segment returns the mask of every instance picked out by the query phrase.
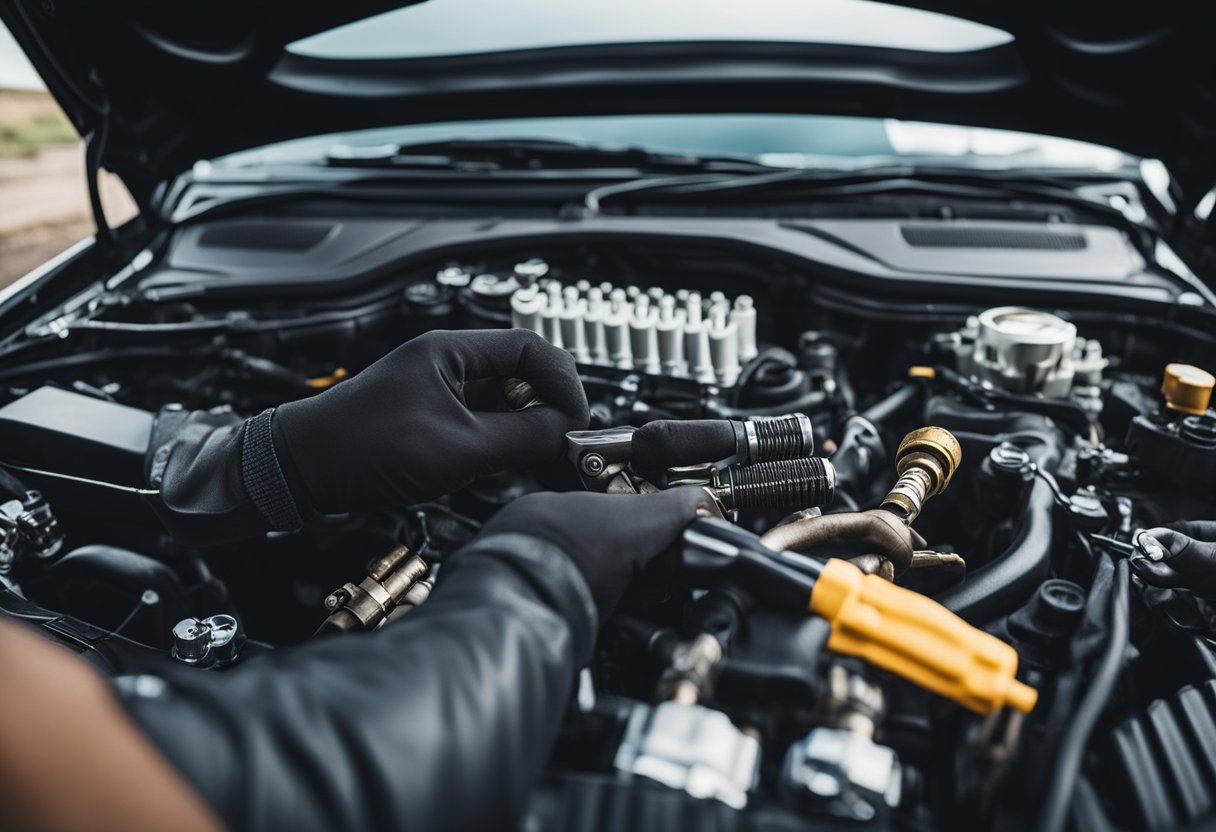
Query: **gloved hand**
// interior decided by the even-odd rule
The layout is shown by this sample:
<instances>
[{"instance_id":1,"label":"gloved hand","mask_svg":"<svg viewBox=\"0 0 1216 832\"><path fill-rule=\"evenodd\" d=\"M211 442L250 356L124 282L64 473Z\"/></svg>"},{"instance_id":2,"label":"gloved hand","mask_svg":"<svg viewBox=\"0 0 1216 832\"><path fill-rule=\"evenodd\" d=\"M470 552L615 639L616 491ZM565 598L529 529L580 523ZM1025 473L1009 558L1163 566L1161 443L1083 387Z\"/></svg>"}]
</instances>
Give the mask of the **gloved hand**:
<instances>
[{"instance_id":1,"label":"gloved hand","mask_svg":"<svg viewBox=\"0 0 1216 832\"><path fill-rule=\"evenodd\" d=\"M433 332L414 339L350 379L311 399L294 402L244 420L228 409L189 412L170 408L158 415L146 459L147 481L158 493L149 503L177 540L193 545L211 545L275 531L297 531L309 514L396 508L449 493L469 483L476 475L516 467L565 466L564 433L587 427L588 408L572 357L527 330ZM508 408L504 388L508 378L529 382L544 403L518 410Z\"/></svg>"},{"instance_id":2,"label":"gloved hand","mask_svg":"<svg viewBox=\"0 0 1216 832\"><path fill-rule=\"evenodd\" d=\"M631 581L652 560L673 548L685 527L700 513L706 516L719 516L709 492L699 487L686 486L650 494L601 494L584 492L531 494L516 500L492 517L468 548L476 550L482 540L488 546L497 535L522 535L551 544L570 557L589 586L601 623L620 601Z\"/></svg>"},{"instance_id":3,"label":"gloved hand","mask_svg":"<svg viewBox=\"0 0 1216 832\"><path fill-rule=\"evenodd\" d=\"M1186 521L1148 530L1146 534L1156 540L1165 551L1160 561L1147 558L1133 558L1130 563L1135 574L1150 585L1166 588L1185 588L1204 598L1216 598L1216 521Z\"/></svg>"},{"instance_id":4,"label":"gloved hand","mask_svg":"<svg viewBox=\"0 0 1216 832\"><path fill-rule=\"evenodd\" d=\"M525 329L454 332L434 331L413 339L352 378L315 397L283 405L275 411L272 422L275 452L294 496L314 511L329 513L360 509L398 507L444 495L463 487L480 474L556 461L563 457L565 432L587 427L588 407L572 356ZM508 410L503 385L512 377L530 383L544 403L516 411Z\"/></svg>"}]
</instances>

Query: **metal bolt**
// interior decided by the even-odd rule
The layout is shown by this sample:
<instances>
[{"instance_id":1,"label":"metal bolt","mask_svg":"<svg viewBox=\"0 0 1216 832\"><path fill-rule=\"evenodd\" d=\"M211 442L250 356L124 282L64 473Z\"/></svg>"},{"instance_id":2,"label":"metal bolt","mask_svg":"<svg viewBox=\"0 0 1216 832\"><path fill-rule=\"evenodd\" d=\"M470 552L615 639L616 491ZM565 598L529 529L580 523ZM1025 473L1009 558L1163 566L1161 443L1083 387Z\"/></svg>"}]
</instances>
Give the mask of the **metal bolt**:
<instances>
[{"instance_id":1,"label":"metal bolt","mask_svg":"<svg viewBox=\"0 0 1216 832\"><path fill-rule=\"evenodd\" d=\"M603 472L605 468L605 460L600 454L592 453L585 456L582 461L582 468L584 473L590 476L597 476Z\"/></svg>"},{"instance_id":2,"label":"metal bolt","mask_svg":"<svg viewBox=\"0 0 1216 832\"><path fill-rule=\"evenodd\" d=\"M1005 470L1018 471L1026 467L1030 462L1029 453L1010 442L1002 442L990 451L989 457L993 465Z\"/></svg>"}]
</instances>

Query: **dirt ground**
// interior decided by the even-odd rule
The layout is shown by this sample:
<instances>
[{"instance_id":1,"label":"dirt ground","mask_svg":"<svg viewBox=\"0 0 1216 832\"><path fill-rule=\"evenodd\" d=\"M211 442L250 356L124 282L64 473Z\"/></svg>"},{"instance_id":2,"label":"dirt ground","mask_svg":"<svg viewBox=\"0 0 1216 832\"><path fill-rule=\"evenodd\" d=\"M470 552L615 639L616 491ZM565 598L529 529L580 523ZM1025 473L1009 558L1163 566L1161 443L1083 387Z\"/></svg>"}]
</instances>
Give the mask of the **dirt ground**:
<instances>
[{"instance_id":1,"label":"dirt ground","mask_svg":"<svg viewBox=\"0 0 1216 832\"><path fill-rule=\"evenodd\" d=\"M0 286L6 285L95 231L88 203L82 142L42 145L31 155L0 156ZM0 124L21 124L55 111L55 103L44 95L0 91ZM102 189L103 200L110 222L116 224L134 215L134 205L120 182L112 176L104 175Z\"/></svg>"}]
</instances>

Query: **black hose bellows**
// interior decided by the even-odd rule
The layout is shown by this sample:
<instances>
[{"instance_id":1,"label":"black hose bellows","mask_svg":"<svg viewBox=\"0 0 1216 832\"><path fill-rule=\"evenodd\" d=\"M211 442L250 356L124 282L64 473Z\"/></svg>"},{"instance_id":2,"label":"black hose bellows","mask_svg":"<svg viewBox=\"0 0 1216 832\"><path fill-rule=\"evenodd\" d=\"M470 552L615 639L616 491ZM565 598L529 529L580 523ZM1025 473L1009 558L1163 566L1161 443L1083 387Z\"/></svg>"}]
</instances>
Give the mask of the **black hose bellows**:
<instances>
[{"instance_id":1,"label":"black hose bellows","mask_svg":"<svg viewBox=\"0 0 1216 832\"><path fill-rule=\"evenodd\" d=\"M830 503L834 495L835 480L834 472L823 458L809 457L798 459L780 460L745 466L731 466L728 470L732 508L787 508L791 506L817 506Z\"/></svg>"},{"instance_id":2,"label":"black hose bellows","mask_svg":"<svg viewBox=\"0 0 1216 832\"><path fill-rule=\"evenodd\" d=\"M800 413L774 418L751 420L746 429L754 431L755 444L752 462L787 459L804 457L813 451L813 443L810 420Z\"/></svg>"}]
</instances>

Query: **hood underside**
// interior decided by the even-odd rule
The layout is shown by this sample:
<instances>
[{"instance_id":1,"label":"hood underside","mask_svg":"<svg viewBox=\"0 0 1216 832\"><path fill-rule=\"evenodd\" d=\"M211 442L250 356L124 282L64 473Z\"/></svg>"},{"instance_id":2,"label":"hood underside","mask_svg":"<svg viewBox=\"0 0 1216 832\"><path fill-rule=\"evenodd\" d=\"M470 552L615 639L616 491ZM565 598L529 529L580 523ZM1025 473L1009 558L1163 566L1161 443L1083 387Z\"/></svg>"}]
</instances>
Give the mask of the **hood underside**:
<instances>
[{"instance_id":1,"label":"hood underside","mask_svg":"<svg viewBox=\"0 0 1216 832\"><path fill-rule=\"evenodd\" d=\"M937 52L837 44L720 42L630 43L546 48L439 57L349 60L298 54L285 47L302 37L409 3L398 0L357 0L341 4L276 0L162 3L151 0L0 0L0 13L82 135L108 127L100 164L121 176L139 203L146 205L156 187L202 158L310 134L375 126L500 117L705 112L753 112L863 115L1017 130L1099 143L1164 162L1173 175L1182 210L1191 209L1216 182L1216 7L1197 3L1168 4L1052 2L980 3L957 0L910 0L901 4L952 15L1009 32L1011 41L977 51Z\"/></svg>"}]
</instances>

